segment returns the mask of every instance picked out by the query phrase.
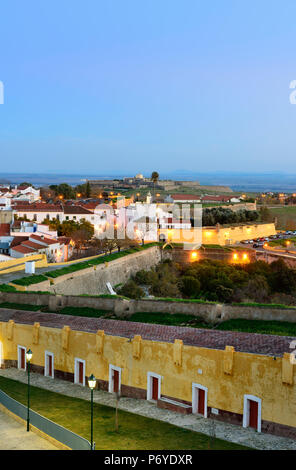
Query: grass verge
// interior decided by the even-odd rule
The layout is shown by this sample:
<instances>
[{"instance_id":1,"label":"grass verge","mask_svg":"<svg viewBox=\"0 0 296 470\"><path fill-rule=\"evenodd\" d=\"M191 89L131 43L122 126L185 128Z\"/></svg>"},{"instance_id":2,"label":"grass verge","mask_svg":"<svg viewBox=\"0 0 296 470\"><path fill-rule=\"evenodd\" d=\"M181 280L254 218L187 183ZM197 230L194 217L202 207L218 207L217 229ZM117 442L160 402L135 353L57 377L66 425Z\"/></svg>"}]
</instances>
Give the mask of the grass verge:
<instances>
[{"instance_id":1,"label":"grass verge","mask_svg":"<svg viewBox=\"0 0 296 470\"><path fill-rule=\"evenodd\" d=\"M294 323L278 321L256 320L238 319L231 319L233 320L228 320L220 324L216 329L224 331L233 331L254 333L274 335L287 336L296 336L296 324Z\"/></svg>"},{"instance_id":2,"label":"grass verge","mask_svg":"<svg viewBox=\"0 0 296 470\"><path fill-rule=\"evenodd\" d=\"M243 446L218 439L212 439L206 435L174 426L170 424L124 411L118 410L119 431L115 432L115 413L114 408L94 403L94 438L97 450L206 450L210 448L214 450L249 450ZM31 386L31 408L42 415L89 440L90 440L90 403L84 400L70 397L36 387ZM11 397L26 405L27 401L27 385L14 380L5 378L0 376L0 388Z\"/></svg>"}]
</instances>

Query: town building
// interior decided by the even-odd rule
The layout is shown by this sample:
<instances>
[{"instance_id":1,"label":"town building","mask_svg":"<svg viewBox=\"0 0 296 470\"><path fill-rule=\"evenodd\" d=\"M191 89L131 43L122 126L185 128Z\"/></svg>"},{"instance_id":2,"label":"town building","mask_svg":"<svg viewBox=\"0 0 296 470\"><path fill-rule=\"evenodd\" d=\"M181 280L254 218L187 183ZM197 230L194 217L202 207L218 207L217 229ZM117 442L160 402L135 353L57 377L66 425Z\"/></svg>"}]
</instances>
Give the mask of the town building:
<instances>
[{"instance_id":1,"label":"town building","mask_svg":"<svg viewBox=\"0 0 296 470\"><path fill-rule=\"evenodd\" d=\"M87 386L87 377L91 374L95 375L99 389L112 393L118 392L123 396L149 400L154 406L182 413L229 422L239 426L252 428L256 431L296 438L295 380L296 376L295 359L291 349L291 338L284 336L266 335L170 326L93 318L82 318L66 315L36 312L24 312L2 309L0 313L0 367L15 367L26 371L25 353L30 348L33 352L31 370L49 377L68 380L83 387Z\"/></svg>"}]
</instances>

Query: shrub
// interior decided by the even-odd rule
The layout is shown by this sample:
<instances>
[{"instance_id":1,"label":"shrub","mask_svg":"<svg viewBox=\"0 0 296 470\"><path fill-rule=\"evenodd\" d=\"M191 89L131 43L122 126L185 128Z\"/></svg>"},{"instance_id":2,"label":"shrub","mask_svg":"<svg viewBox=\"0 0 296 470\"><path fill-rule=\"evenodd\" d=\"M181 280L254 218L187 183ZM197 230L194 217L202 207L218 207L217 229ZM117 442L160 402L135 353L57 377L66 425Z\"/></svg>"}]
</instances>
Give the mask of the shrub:
<instances>
[{"instance_id":1,"label":"shrub","mask_svg":"<svg viewBox=\"0 0 296 470\"><path fill-rule=\"evenodd\" d=\"M119 294L122 295L126 296L126 297L134 299L138 299L142 297L144 297L145 294L142 288L137 285L133 280L129 280L119 291Z\"/></svg>"},{"instance_id":2,"label":"shrub","mask_svg":"<svg viewBox=\"0 0 296 470\"><path fill-rule=\"evenodd\" d=\"M181 280L180 285L180 289L183 294L188 297L197 297L200 292L200 288L201 286L200 281L192 276L183 276Z\"/></svg>"}]
</instances>

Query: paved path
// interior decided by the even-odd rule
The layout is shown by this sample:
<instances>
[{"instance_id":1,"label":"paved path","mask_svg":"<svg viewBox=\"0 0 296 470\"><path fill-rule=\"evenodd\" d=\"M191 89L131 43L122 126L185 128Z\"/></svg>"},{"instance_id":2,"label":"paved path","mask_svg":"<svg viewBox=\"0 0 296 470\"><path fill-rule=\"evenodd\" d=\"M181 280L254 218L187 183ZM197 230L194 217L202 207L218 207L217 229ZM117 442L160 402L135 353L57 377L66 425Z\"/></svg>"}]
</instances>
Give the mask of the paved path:
<instances>
[{"instance_id":1,"label":"paved path","mask_svg":"<svg viewBox=\"0 0 296 470\"><path fill-rule=\"evenodd\" d=\"M262 450L296 450L296 441L287 438L279 437L263 433L257 433L255 430L208 419L195 415L183 415L175 412L157 408L154 404L144 400L122 397L119 403L119 408L133 413L163 421L187 429L203 433L207 435L212 435L214 429L216 437L232 442ZM31 384L39 387L69 396L90 400L90 391L87 387L83 387L70 382L57 379L52 379L36 373L31 373ZM27 382L27 376L26 372L13 368L7 369L0 369L0 375L25 383ZM94 402L110 406L115 406L115 399L113 395L107 392L101 391L94 391Z\"/></svg>"},{"instance_id":2,"label":"paved path","mask_svg":"<svg viewBox=\"0 0 296 470\"><path fill-rule=\"evenodd\" d=\"M0 410L0 450L58 450L55 446L48 441L40 437L31 431L29 432L26 431L26 426L20 423L16 420L10 416Z\"/></svg>"}]
</instances>

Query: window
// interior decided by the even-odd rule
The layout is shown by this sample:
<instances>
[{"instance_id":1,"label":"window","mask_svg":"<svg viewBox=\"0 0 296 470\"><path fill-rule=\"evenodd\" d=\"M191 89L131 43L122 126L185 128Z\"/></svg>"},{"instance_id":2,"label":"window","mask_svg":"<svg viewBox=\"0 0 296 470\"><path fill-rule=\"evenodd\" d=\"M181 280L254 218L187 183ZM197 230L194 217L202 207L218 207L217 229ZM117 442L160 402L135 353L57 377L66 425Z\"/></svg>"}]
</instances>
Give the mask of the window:
<instances>
[{"instance_id":1,"label":"window","mask_svg":"<svg viewBox=\"0 0 296 470\"><path fill-rule=\"evenodd\" d=\"M25 370L26 370L26 347L20 346L18 346L18 369Z\"/></svg>"},{"instance_id":2,"label":"window","mask_svg":"<svg viewBox=\"0 0 296 470\"><path fill-rule=\"evenodd\" d=\"M50 352L46 351L45 352L45 362L44 375L49 377L54 378L54 354Z\"/></svg>"},{"instance_id":3,"label":"window","mask_svg":"<svg viewBox=\"0 0 296 470\"><path fill-rule=\"evenodd\" d=\"M108 390L110 393L115 392L120 392L121 388L121 368L119 367L114 366L110 364L109 367L109 385Z\"/></svg>"},{"instance_id":4,"label":"window","mask_svg":"<svg viewBox=\"0 0 296 470\"><path fill-rule=\"evenodd\" d=\"M66 216L66 220L69 220L69 216Z\"/></svg>"},{"instance_id":5,"label":"window","mask_svg":"<svg viewBox=\"0 0 296 470\"><path fill-rule=\"evenodd\" d=\"M79 359L80 358L75 358L74 371L74 382L75 384L79 384L85 386L85 360Z\"/></svg>"},{"instance_id":6,"label":"window","mask_svg":"<svg viewBox=\"0 0 296 470\"><path fill-rule=\"evenodd\" d=\"M161 375L152 372L148 372L147 377L147 400L152 400L157 401L161 396L161 382L162 378Z\"/></svg>"}]
</instances>

